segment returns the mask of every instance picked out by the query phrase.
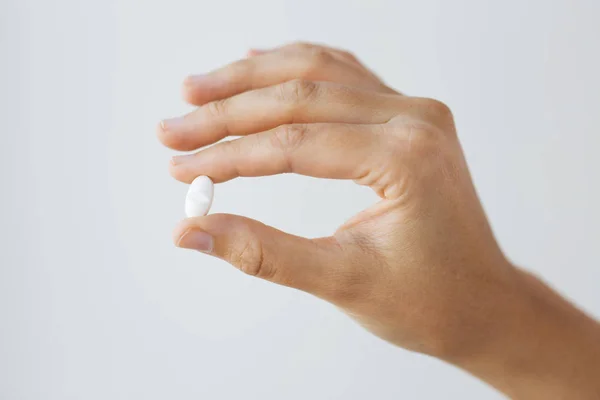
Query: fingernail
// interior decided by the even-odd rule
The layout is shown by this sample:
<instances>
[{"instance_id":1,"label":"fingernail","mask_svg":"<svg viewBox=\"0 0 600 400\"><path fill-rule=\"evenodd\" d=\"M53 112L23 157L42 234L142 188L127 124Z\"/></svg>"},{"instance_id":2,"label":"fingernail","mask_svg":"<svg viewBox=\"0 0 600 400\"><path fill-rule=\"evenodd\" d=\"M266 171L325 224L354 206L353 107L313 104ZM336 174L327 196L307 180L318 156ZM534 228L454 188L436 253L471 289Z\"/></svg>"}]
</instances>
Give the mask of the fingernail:
<instances>
[{"instance_id":1,"label":"fingernail","mask_svg":"<svg viewBox=\"0 0 600 400\"><path fill-rule=\"evenodd\" d=\"M175 117L177 118L166 119L162 121L161 122L161 127L163 131L167 132L171 130L177 130L182 127L185 123L185 119L182 117Z\"/></svg>"},{"instance_id":2,"label":"fingernail","mask_svg":"<svg viewBox=\"0 0 600 400\"><path fill-rule=\"evenodd\" d=\"M205 232L195 229L190 229L183 234L178 241L177 246L181 248L191 249L206 253L212 252L213 248L213 240L212 236Z\"/></svg>"},{"instance_id":3,"label":"fingernail","mask_svg":"<svg viewBox=\"0 0 600 400\"><path fill-rule=\"evenodd\" d=\"M195 155L196 154L188 154L184 155L174 156L171 158L171 164L173 165L177 165L185 163L190 161Z\"/></svg>"}]
</instances>

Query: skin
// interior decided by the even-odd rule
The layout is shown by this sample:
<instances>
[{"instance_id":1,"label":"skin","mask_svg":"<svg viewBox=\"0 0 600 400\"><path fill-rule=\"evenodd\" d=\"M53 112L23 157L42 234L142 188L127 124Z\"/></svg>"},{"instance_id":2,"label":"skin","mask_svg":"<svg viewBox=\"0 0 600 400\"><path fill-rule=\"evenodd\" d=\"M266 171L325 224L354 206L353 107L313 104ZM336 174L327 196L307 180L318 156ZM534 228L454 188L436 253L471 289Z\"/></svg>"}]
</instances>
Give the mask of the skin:
<instances>
[{"instance_id":1,"label":"skin","mask_svg":"<svg viewBox=\"0 0 600 400\"><path fill-rule=\"evenodd\" d=\"M314 44L296 43L269 50L252 50L248 57L202 76L187 77L182 95L198 109L183 117L162 121L158 129L159 140L172 149L186 151L201 149L193 154L173 157L169 166L172 176L189 184L196 176L207 175L217 183L240 177L293 173L325 178L349 179L373 189L382 200L350 219L330 237L310 239L294 236L241 216L218 214L184 220L175 228L174 241L178 247L198 250L225 260L247 274L305 291L334 304L375 335L404 348L434 356L465 370L515 399L600 399L600 325L533 276L510 263L497 245L472 183L449 108L437 100L405 96L388 87L348 52ZM223 142L228 135L240 138Z\"/></svg>"}]
</instances>

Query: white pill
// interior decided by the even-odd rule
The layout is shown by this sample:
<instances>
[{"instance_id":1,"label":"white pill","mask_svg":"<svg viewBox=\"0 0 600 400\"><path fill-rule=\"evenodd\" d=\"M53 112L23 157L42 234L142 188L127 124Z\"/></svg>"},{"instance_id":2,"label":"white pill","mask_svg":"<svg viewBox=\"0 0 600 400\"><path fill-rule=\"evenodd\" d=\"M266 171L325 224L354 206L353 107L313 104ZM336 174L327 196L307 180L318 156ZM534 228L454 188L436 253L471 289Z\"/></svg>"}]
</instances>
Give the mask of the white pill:
<instances>
[{"instance_id":1,"label":"white pill","mask_svg":"<svg viewBox=\"0 0 600 400\"><path fill-rule=\"evenodd\" d=\"M214 187L212 180L206 176L200 176L195 178L189 187L185 202L185 212L188 217L194 217L203 216L207 214L211 206L213 199Z\"/></svg>"}]
</instances>

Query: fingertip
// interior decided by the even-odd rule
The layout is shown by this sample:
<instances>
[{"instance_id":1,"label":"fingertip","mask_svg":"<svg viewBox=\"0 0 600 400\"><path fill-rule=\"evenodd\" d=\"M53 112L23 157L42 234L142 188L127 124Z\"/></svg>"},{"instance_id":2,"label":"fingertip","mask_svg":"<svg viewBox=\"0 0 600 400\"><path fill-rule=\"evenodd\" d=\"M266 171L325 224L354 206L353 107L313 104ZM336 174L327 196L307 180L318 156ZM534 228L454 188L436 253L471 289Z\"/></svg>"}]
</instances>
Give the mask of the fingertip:
<instances>
[{"instance_id":1,"label":"fingertip","mask_svg":"<svg viewBox=\"0 0 600 400\"><path fill-rule=\"evenodd\" d=\"M186 163L180 162L180 157L190 157L188 156L174 156L169 162L168 166L168 170L171 176L175 179L181 182L185 183L190 184L194 178L190 172Z\"/></svg>"},{"instance_id":2,"label":"fingertip","mask_svg":"<svg viewBox=\"0 0 600 400\"><path fill-rule=\"evenodd\" d=\"M173 230L172 234L172 238L174 245L178 247L181 239L193 226L193 218L186 218L177 223Z\"/></svg>"},{"instance_id":3,"label":"fingertip","mask_svg":"<svg viewBox=\"0 0 600 400\"><path fill-rule=\"evenodd\" d=\"M227 232L234 231L238 232L249 227L253 223L259 223L247 218L231 214L216 213L202 216L186 218L180 221L175 227L172 234L173 242L177 245L182 237L188 232L192 230L199 230L204 231L216 237L220 236Z\"/></svg>"},{"instance_id":4,"label":"fingertip","mask_svg":"<svg viewBox=\"0 0 600 400\"><path fill-rule=\"evenodd\" d=\"M182 83L184 87L190 87L194 86L195 82L199 81L198 80L197 76L202 76L199 74L190 74L185 77Z\"/></svg>"},{"instance_id":5,"label":"fingertip","mask_svg":"<svg viewBox=\"0 0 600 400\"><path fill-rule=\"evenodd\" d=\"M207 76L199 74L194 75L189 75L183 80L181 88L181 93L182 97L186 102L190 104L199 106L207 102L203 97L203 93L202 89L203 83L207 81Z\"/></svg>"},{"instance_id":6,"label":"fingertip","mask_svg":"<svg viewBox=\"0 0 600 400\"><path fill-rule=\"evenodd\" d=\"M203 230L200 226L200 220L204 217L194 217L188 218L182 220L177 224L173 230L172 234L172 238L174 245L178 247L182 247L181 244L182 239L190 232L194 230Z\"/></svg>"},{"instance_id":7,"label":"fingertip","mask_svg":"<svg viewBox=\"0 0 600 400\"><path fill-rule=\"evenodd\" d=\"M165 146L171 149L182 151L189 150L186 146L184 142L182 141L181 136L177 134L166 129L163 122L158 124L156 132L158 138L161 143Z\"/></svg>"},{"instance_id":8,"label":"fingertip","mask_svg":"<svg viewBox=\"0 0 600 400\"><path fill-rule=\"evenodd\" d=\"M197 92L198 92L195 86L191 77L187 77L183 82L181 89L181 96L186 103L193 105L199 106L203 104L201 97L198 96Z\"/></svg>"},{"instance_id":9,"label":"fingertip","mask_svg":"<svg viewBox=\"0 0 600 400\"><path fill-rule=\"evenodd\" d=\"M182 98L188 103L197 106L201 106L207 103L227 96L229 93L223 93L223 91L227 92L227 81L217 72L214 73L190 75L185 78L182 84Z\"/></svg>"},{"instance_id":10,"label":"fingertip","mask_svg":"<svg viewBox=\"0 0 600 400\"><path fill-rule=\"evenodd\" d=\"M177 224L172 233L172 239L173 243L176 247L180 247L179 245L182 237L188 232L190 228L186 224L182 223L186 221L183 221L178 224Z\"/></svg>"},{"instance_id":11,"label":"fingertip","mask_svg":"<svg viewBox=\"0 0 600 400\"><path fill-rule=\"evenodd\" d=\"M160 121L156 126L155 131L156 135L160 142L167 146L168 146L166 142L165 141L167 138L167 134L165 128L164 121Z\"/></svg>"},{"instance_id":12,"label":"fingertip","mask_svg":"<svg viewBox=\"0 0 600 400\"><path fill-rule=\"evenodd\" d=\"M190 131L193 133L194 126L188 122L187 123L183 117L176 117L178 118L165 119L158 124L156 130L157 137L162 144L171 149L181 151L190 151L195 150L201 146L198 142L197 138Z\"/></svg>"}]
</instances>

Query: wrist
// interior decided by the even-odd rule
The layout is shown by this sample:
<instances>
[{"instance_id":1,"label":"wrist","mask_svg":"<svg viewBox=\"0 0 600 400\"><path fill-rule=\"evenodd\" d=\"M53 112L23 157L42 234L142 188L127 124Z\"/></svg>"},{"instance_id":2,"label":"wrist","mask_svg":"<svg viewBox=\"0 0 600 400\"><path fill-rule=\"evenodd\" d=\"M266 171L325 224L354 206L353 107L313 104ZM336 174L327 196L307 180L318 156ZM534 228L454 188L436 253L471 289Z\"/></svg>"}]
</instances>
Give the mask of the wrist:
<instances>
[{"instance_id":1,"label":"wrist","mask_svg":"<svg viewBox=\"0 0 600 400\"><path fill-rule=\"evenodd\" d=\"M448 361L480 378L513 398L539 398L550 399L577 398L600 398L600 325L575 307L531 274L515 268L516 273L513 285L496 301L497 307L494 311L495 322L486 340L469 352L451 356Z\"/></svg>"}]
</instances>

